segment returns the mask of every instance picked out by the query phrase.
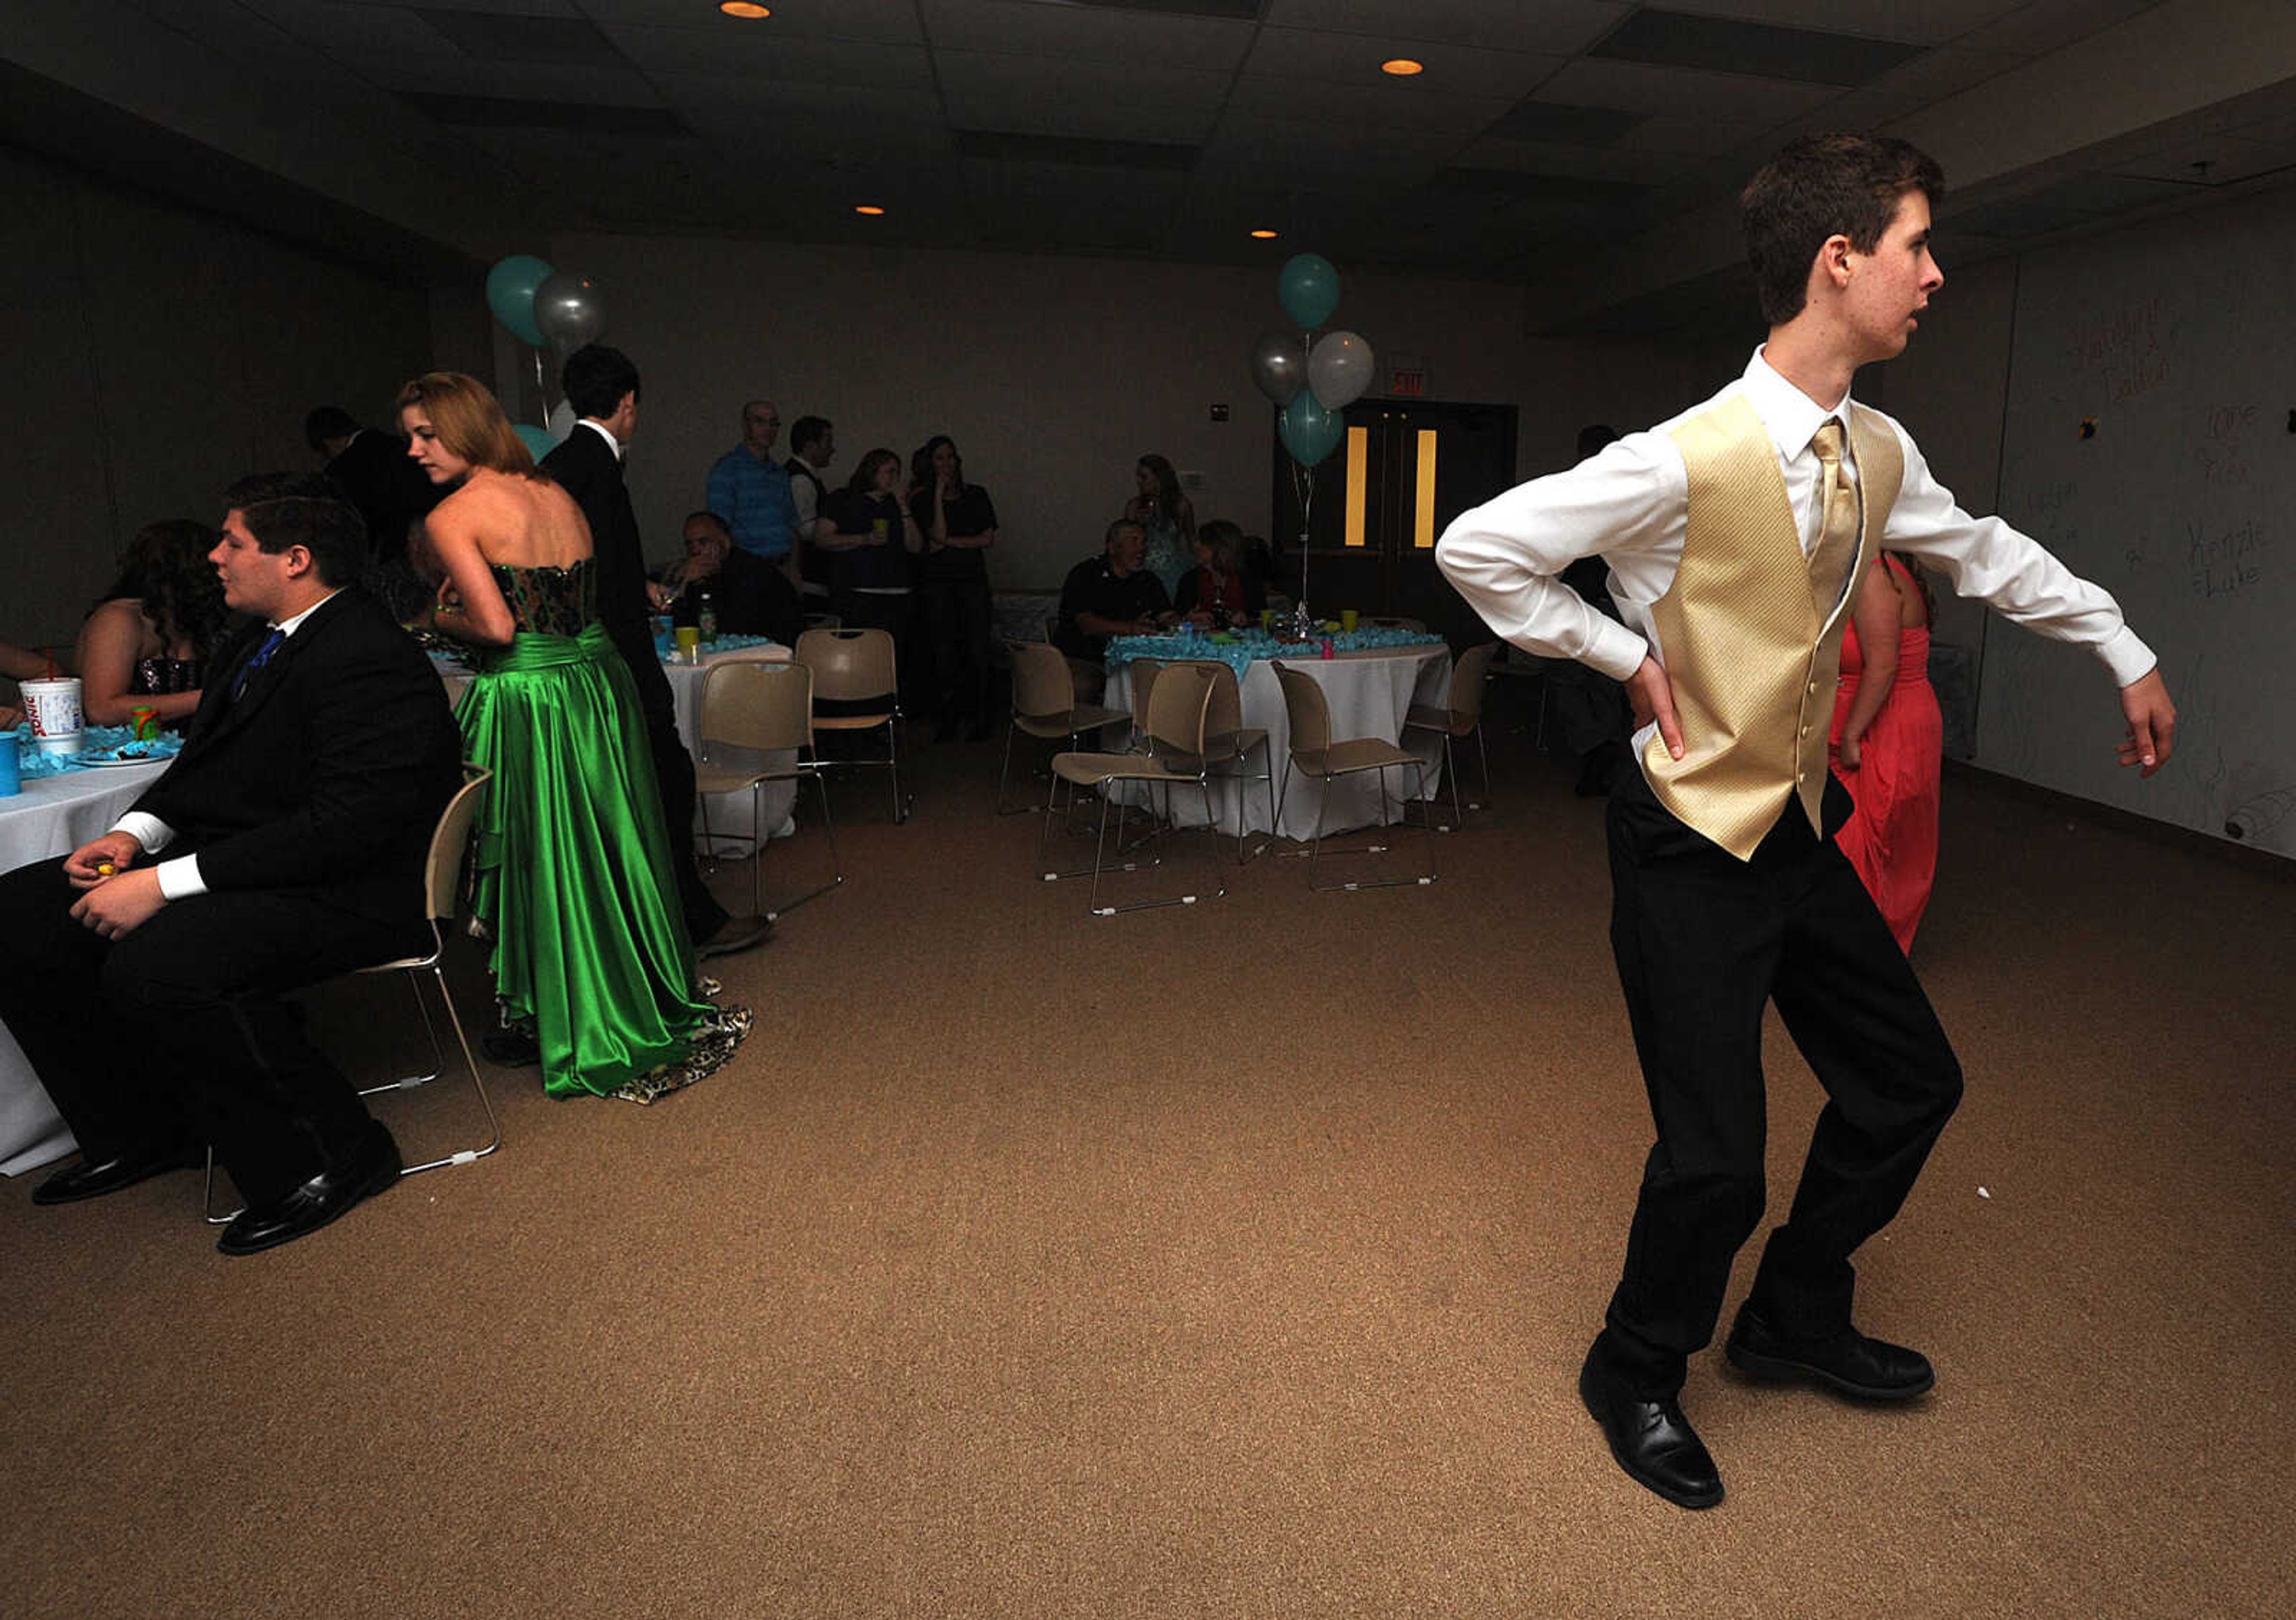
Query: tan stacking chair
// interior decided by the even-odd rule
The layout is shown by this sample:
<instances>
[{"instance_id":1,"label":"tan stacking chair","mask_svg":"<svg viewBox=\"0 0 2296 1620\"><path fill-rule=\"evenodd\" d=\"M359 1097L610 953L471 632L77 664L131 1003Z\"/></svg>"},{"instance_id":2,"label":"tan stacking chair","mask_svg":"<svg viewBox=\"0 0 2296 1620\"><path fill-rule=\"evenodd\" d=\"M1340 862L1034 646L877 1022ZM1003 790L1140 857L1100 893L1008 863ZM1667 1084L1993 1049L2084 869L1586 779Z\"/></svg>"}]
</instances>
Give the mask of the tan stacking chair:
<instances>
[{"instance_id":1,"label":"tan stacking chair","mask_svg":"<svg viewBox=\"0 0 2296 1620\"><path fill-rule=\"evenodd\" d=\"M703 756L695 765L696 788L702 812L704 847L713 847L717 836L709 826L708 795L750 790L754 806L751 827L752 911L771 920L842 884L842 876L821 762L813 758L812 672L805 665L742 659L714 664L706 674L697 724ZM832 872L831 880L770 910L761 902L761 867L770 832L764 822L762 788L767 781L813 780L819 794ZM793 765L761 766L721 764L708 757L713 743L772 754L796 752Z\"/></svg>"},{"instance_id":2,"label":"tan stacking chair","mask_svg":"<svg viewBox=\"0 0 2296 1620\"><path fill-rule=\"evenodd\" d=\"M1069 658L1048 642L1011 642L1007 643L1012 656L1013 709L996 800L996 814L1004 814L1036 809L1036 805L1007 806L1005 794L1015 732L1043 740L1065 740L1071 750L1079 749L1086 734L1126 721L1127 714L1079 700Z\"/></svg>"},{"instance_id":3,"label":"tan stacking chair","mask_svg":"<svg viewBox=\"0 0 2296 1620\"><path fill-rule=\"evenodd\" d=\"M1411 706L1404 724L1406 733L1414 728L1439 732L1443 740L1446 774L1450 785L1454 808L1454 825L1464 826L1453 744L1454 739L1474 736L1480 758L1484 800L1490 798L1490 785L1487 750L1480 725L1480 708L1492 663L1501 643L1495 642L1473 648L1460 657L1455 664L1444 707L1417 704Z\"/></svg>"},{"instance_id":4,"label":"tan stacking chair","mask_svg":"<svg viewBox=\"0 0 2296 1620\"><path fill-rule=\"evenodd\" d=\"M417 1088L440 1077L447 1065L437 1027L422 994L422 976L428 973L457 1041L466 1071L484 1114L488 1130L484 1145L460 1149L402 1167L401 1175L472 1163L494 1152L500 1144L499 1124L473 1057L441 963L445 934L440 925L455 918L461 895L463 863L479 801L492 773L466 764L464 784L446 805L433 830L425 865L425 904L432 941L429 952L358 969L357 974L404 973L430 1045L429 1071L361 1090L361 1097ZM209 1224L226 1224L241 1212L214 1212L215 1161L211 1146L208 1152L202 1208Z\"/></svg>"},{"instance_id":5,"label":"tan stacking chair","mask_svg":"<svg viewBox=\"0 0 2296 1620\"><path fill-rule=\"evenodd\" d=\"M910 801L903 798L898 780L898 734L901 719L895 644L890 632L877 628L809 628L800 634L793 659L812 670L813 700L865 705L856 712L813 716L814 731L861 734L882 729L887 752L883 757L820 762L824 769L847 765L887 768L891 781L894 820L905 822L910 812Z\"/></svg>"},{"instance_id":6,"label":"tan stacking chair","mask_svg":"<svg viewBox=\"0 0 2296 1620\"><path fill-rule=\"evenodd\" d=\"M1209 839L1217 839L1204 757L1206 719L1212 700L1213 679L1205 666L1190 664L1165 667L1155 678L1144 721L1146 752L1062 753L1053 761L1055 776L1074 785L1103 790L1119 781L1142 781L1168 789L1176 784L1194 783L1203 798ZM1101 905L1097 890L1106 863L1110 796L1103 796L1088 906L1093 914L1103 916L1170 904L1193 904L1202 896L1193 892L1124 905ZM1054 807L1049 794L1040 847L1046 881L1085 873L1052 871L1050 850ZM1207 859L1213 879L1211 898L1226 894L1218 856ZM1119 806L1118 839L1121 850L1124 813Z\"/></svg>"},{"instance_id":7,"label":"tan stacking chair","mask_svg":"<svg viewBox=\"0 0 2296 1620\"><path fill-rule=\"evenodd\" d=\"M1226 767L1218 773L1238 781L1237 863L1241 865L1248 860L1242 798L1247 781L1257 779L1265 782L1272 830L1275 824L1275 776L1267 730L1243 725L1240 684L1234 667L1225 660L1171 660L1167 668L1185 663L1210 671L1215 687L1206 723L1207 765ZM1249 772L1249 757L1255 749L1260 753L1264 770L1256 775Z\"/></svg>"},{"instance_id":8,"label":"tan stacking chair","mask_svg":"<svg viewBox=\"0 0 2296 1620\"><path fill-rule=\"evenodd\" d=\"M1318 822L1309 854L1311 889L1341 888L1347 890L1410 884L1427 885L1436 880L1435 851L1431 822L1423 823L1427 845L1426 874L1324 886L1316 882L1329 781L1337 777L1369 770L1380 772L1382 824L1386 824L1385 770L1395 767L1412 771L1419 783L1414 797L1423 795L1424 763L1414 753L1383 739L1370 738L1333 741L1330 735L1329 710L1323 690L1313 677L1278 660L1273 665L1284 698L1291 735L1283 787L1278 795L1278 818L1292 773L1297 773L1317 781L1319 790ZM1377 843L1342 854L1384 854L1386 845Z\"/></svg>"}]
</instances>

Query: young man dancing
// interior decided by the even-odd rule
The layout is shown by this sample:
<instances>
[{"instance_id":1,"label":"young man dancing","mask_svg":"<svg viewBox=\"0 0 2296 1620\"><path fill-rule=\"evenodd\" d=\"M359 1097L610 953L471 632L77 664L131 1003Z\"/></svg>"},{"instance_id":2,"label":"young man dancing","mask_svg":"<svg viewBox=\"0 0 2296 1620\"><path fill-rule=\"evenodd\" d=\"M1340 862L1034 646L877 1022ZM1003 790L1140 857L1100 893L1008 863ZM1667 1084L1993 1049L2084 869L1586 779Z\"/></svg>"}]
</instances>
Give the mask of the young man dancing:
<instances>
[{"instance_id":1,"label":"young man dancing","mask_svg":"<svg viewBox=\"0 0 2296 1620\"><path fill-rule=\"evenodd\" d=\"M1759 1378L1814 1382L1859 1399L1910 1399L1935 1383L1923 1354L1862 1334L1851 1324L1852 1254L1898 1212L1961 1093L1960 1068L1919 984L1833 836L1852 806L1826 760L1840 643L1861 570L1884 548L1912 552L2010 619L2093 650L2119 687L2127 728L2119 757L2148 777L2170 757L2176 716L2152 653L2126 626L2116 602L2006 523L1963 512L1899 424L1848 397L1857 367L1900 354L1943 277L1929 251L1931 213L1944 187L1938 164L1902 140L1834 134L1795 141L1751 181L1740 202L1769 334L1740 378L1689 412L1459 516L1437 548L1443 571L1497 634L1537 654L1578 660L1626 684L1639 730L1608 813L1613 948L1656 1128L1616 1290L1580 1375L1581 1395L1627 1474L1674 1503L1704 1509L1723 1498L1719 1471L1677 1404L1688 1357L1711 1341L1734 1257L1764 1212L1763 1005L1770 1000L1828 1094L1787 1221L1772 1233L1725 1349L1732 1364ZM1623 624L1593 610L1557 577L1572 561L1603 556Z\"/></svg>"}]
</instances>

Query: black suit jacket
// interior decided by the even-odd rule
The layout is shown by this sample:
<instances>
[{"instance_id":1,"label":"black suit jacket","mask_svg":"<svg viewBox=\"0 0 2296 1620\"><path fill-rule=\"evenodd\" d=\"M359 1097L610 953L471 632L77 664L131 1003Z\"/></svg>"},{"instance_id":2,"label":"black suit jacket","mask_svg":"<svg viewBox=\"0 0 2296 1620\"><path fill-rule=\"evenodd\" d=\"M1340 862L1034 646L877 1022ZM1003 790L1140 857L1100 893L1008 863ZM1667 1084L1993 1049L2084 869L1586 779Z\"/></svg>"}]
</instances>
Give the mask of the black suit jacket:
<instances>
[{"instance_id":1,"label":"black suit jacket","mask_svg":"<svg viewBox=\"0 0 2296 1620\"><path fill-rule=\"evenodd\" d=\"M294 889L381 922L419 920L424 860L438 814L460 783L460 738L440 681L422 652L380 602L353 586L322 602L250 679L236 703L229 696L240 667L269 632L260 621L245 627L217 654L183 750L134 806L165 822L177 835L162 856L196 853L201 879L210 891Z\"/></svg>"},{"instance_id":2,"label":"black suit jacket","mask_svg":"<svg viewBox=\"0 0 2296 1620\"><path fill-rule=\"evenodd\" d=\"M406 441L379 430L361 429L344 450L327 462L325 473L360 512L367 528L368 553L375 560L392 561L405 555L407 530L414 520L428 512L444 495L409 458Z\"/></svg>"},{"instance_id":3,"label":"black suit jacket","mask_svg":"<svg viewBox=\"0 0 2296 1620\"><path fill-rule=\"evenodd\" d=\"M620 462L602 434L578 421L572 432L541 462L541 471L560 484L578 504L590 529L595 555L595 613L628 659L638 642L652 646L648 623L650 616L643 550Z\"/></svg>"},{"instance_id":4,"label":"black suit jacket","mask_svg":"<svg viewBox=\"0 0 2296 1620\"><path fill-rule=\"evenodd\" d=\"M779 567L767 560L737 549L730 551L716 574L684 587L671 607L674 625L698 624L698 593L709 591L719 631L728 634L767 636L783 644L793 644L802 626L803 607L800 597Z\"/></svg>"}]
</instances>

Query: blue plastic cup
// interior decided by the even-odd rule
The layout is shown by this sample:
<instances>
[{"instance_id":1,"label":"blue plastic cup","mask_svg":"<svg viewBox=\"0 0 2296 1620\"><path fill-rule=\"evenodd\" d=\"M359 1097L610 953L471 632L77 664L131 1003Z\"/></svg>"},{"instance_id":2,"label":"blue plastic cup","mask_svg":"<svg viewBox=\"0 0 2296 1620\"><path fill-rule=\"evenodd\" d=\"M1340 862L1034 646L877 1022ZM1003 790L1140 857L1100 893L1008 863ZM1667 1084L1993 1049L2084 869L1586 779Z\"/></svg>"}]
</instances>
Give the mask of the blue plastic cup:
<instances>
[{"instance_id":1,"label":"blue plastic cup","mask_svg":"<svg viewBox=\"0 0 2296 1620\"><path fill-rule=\"evenodd\" d=\"M17 796L20 791L20 777L17 740L12 731L0 732L0 798Z\"/></svg>"}]
</instances>

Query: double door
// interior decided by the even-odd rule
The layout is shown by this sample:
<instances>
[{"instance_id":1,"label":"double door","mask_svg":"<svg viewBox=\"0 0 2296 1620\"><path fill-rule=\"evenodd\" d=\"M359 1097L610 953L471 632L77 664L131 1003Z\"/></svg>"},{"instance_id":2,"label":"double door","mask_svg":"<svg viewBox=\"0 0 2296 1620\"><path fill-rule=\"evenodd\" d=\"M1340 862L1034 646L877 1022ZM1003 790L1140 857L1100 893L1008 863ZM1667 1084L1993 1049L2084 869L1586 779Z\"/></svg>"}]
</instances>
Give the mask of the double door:
<instances>
[{"instance_id":1,"label":"double door","mask_svg":"<svg viewBox=\"0 0 2296 1620\"><path fill-rule=\"evenodd\" d=\"M1515 483L1516 410L1511 406L1366 399L1346 408L1344 442L1318 466L1304 475L1277 442L1275 455L1275 532L1281 552L1278 587L1299 593L1304 562L1306 600L1317 618L1332 618L1349 607L1363 614L1415 618L1458 647L1488 636L1473 613L1445 580L1434 562L1434 543L1456 515L1490 498Z\"/></svg>"}]
</instances>

